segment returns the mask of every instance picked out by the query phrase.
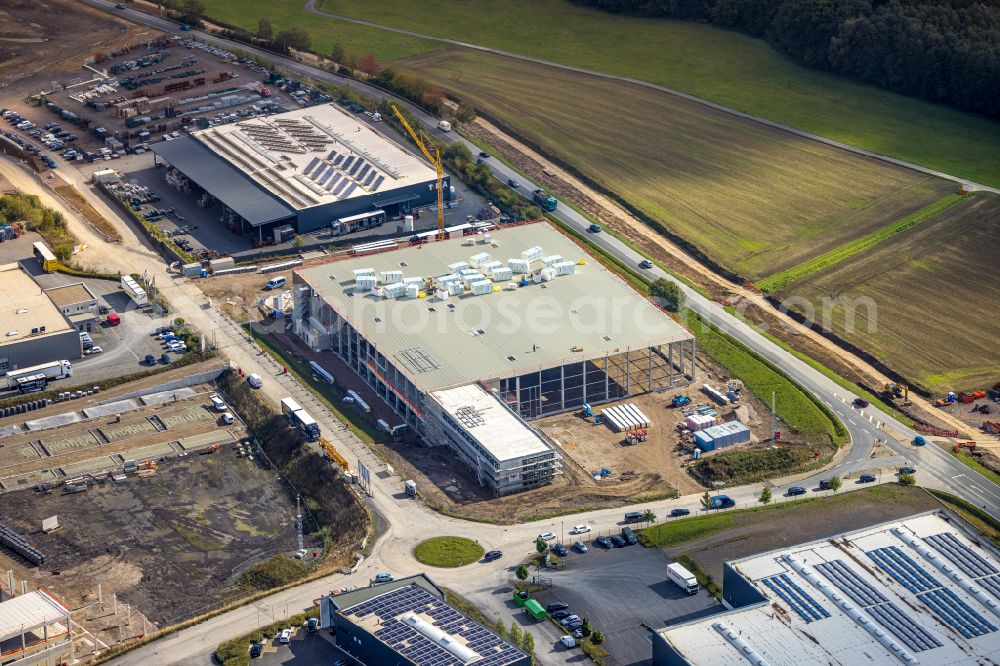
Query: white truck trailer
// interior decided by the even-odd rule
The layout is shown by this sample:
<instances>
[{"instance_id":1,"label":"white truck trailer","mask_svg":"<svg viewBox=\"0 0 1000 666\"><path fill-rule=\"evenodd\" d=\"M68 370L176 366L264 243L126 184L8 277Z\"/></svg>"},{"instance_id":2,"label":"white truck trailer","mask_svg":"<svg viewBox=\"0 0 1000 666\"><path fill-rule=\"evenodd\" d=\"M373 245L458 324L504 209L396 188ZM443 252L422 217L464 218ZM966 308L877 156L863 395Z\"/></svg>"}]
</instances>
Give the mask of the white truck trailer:
<instances>
[{"instance_id":1,"label":"white truck trailer","mask_svg":"<svg viewBox=\"0 0 1000 666\"><path fill-rule=\"evenodd\" d=\"M69 360L61 360L7 372L6 376L7 380L8 388L13 389L18 388L18 378L27 377L42 374L47 380L58 379L72 376L72 366Z\"/></svg>"},{"instance_id":2,"label":"white truck trailer","mask_svg":"<svg viewBox=\"0 0 1000 666\"><path fill-rule=\"evenodd\" d=\"M698 593L699 587L696 577L679 563L674 562L667 566L667 577L690 596Z\"/></svg>"}]
</instances>

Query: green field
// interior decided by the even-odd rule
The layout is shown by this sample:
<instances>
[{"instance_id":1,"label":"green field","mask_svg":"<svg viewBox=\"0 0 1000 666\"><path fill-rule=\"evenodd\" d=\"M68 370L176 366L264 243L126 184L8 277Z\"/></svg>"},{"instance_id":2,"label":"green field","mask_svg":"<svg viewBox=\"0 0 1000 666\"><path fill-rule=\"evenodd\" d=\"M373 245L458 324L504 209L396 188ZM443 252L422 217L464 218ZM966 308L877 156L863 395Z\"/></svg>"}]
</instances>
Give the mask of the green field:
<instances>
[{"instance_id":1,"label":"green field","mask_svg":"<svg viewBox=\"0 0 1000 666\"><path fill-rule=\"evenodd\" d=\"M853 326L849 326L842 305L831 308L831 329L846 340L869 352L907 378L909 382L935 392L990 387L1000 378L1000 320L995 312L1000 301L1000 284L996 281L1000 242L1000 196L982 194L970 197L932 219L865 252L799 281L777 295L783 299L793 296L806 299L822 318L822 298L871 299L876 308L856 307Z\"/></svg>"},{"instance_id":2,"label":"green field","mask_svg":"<svg viewBox=\"0 0 1000 666\"><path fill-rule=\"evenodd\" d=\"M482 558L485 550L475 541L463 537L447 536L442 536L428 539L418 544L414 549L414 557L421 563L432 566L452 568L467 565Z\"/></svg>"},{"instance_id":3,"label":"green field","mask_svg":"<svg viewBox=\"0 0 1000 666\"><path fill-rule=\"evenodd\" d=\"M330 13L370 20L431 35L446 37L571 65L635 78L676 89L817 134L1000 187L1000 123L910 98L796 65L770 48L763 40L697 23L616 15L574 5L566 0L507 0L500 11L490 0L432 0L419 3L419 12L411 2L389 0L373 3L362 0L319 0ZM405 37L385 32L384 41L372 51L387 60ZM269 7L259 0L208 0L208 6Z\"/></svg>"},{"instance_id":4,"label":"green field","mask_svg":"<svg viewBox=\"0 0 1000 666\"><path fill-rule=\"evenodd\" d=\"M757 286L765 292L776 291L786 288L793 282L818 272L885 241L894 236L931 219L962 201L962 196L958 194L949 194L928 206L893 223L852 241L831 251L758 282Z\"/></svg>"},{"instance_id":5,"label":"green field","mask_svg":"<svg viewBox=\"0 0 1000 666\"><path fill-rule=\"evenodd\" d=\"M474 99L481 110L613 193L618 194L646 216L693 245L724 268L754 280L795 265L891 223L937 200L953 186L945 182L841 151L646 88L480 53L447 51L410 58L408 64L463 97Z\"/></svg>"}]
</instances>

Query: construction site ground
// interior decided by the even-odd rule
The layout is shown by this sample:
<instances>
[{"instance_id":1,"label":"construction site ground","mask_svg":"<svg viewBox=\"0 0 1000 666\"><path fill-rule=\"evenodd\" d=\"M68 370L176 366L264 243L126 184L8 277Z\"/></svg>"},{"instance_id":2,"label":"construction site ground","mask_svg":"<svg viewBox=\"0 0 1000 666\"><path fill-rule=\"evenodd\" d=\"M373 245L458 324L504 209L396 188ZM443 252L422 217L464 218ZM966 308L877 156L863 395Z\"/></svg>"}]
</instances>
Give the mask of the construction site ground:
<instances>
[{"instance_id":1,"label":"construction site ground","mask_svg":"<svg viewBox=\"0 0 1000 666\"><path fill-rule=\"evenodd\" d=\"M130 475L124 484L103 483L79 494L67 495L59 489L47 494L24 490L0 495L0 513L5 524L27 536L47 557L44 566L34 567L0 550L0 568L14 570L16 578L53 591L74 610L74 619L87 630L82 639L111 645L118 641L120 624L124 639L143 633L143 614L148 620L147 631L199 615L247 593L237 582L243 569L278 553L296 550L295 504L275 474L244 458L237 458L230 446L214 455L197 455L162 463L154 476L143 478ZM60 528L48 534L40 532L41 520L58 515ZM86 644L81 643L76 657L87 655ZM114 611L113 595L117 595L117 615ZM125 624L131 610L131 627ZM99 584L103 603L98 603Z\"/></svg>"},{"instance_id":2,"label":"construction site ground","mask_svg":"<svg viewBox=\"0 0 1000 666\"><path fill-rule=\"evenodd\" d=\"M984 430L985 422L1000 423L1000 402L996 402L988 398L983 398L970 403L955 402L946 404L939 408L943 412L953 416L969 426L969 436L976 441L988 446L992 444L996 447L1000 447L1000 433L990 434ZM981 412L985 407L986 413Z\"/></svg>"},{"instance_id":3,"label":"construction site ground","mask_svg":"<svg viewBox=\"0 0 1000 666\"><path fill-rule=\"evenodd\" d=\"M44 416L34 411L0 420L5 436L0 441L0 486L4 491L31 487L44 482L55 484L87 474L96 475L123 466L125 460L145 461L191 454L217 444L230 448L246 435L240 421L228 425L220 422L220 414L212 409L208 397L212 390L210 385L197 385L166 392L158 397L165 402L143 406L141 399L132 399L138 409L89 418L84 409L101 409L97 405L86 408L75 400L57 403L42 411L51 413ZM66 424L42 429L21 427L18 432L10 432L14 427L25 422L38 423L39 419Z\"/></svg>"}]
</instances>

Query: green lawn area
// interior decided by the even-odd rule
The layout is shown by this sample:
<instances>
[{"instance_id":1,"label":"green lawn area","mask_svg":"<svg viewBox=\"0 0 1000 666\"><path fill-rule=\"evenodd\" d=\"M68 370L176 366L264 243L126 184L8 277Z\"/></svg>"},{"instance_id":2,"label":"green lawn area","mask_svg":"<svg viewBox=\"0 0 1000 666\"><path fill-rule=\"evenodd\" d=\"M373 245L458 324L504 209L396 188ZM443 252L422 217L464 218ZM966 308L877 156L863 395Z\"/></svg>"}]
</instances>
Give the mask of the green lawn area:
<instances>
[{"instance_id":1,"label":"green lawn area","mask_svg":"<svg viewBox=\"0 0 1000 666\"><path fill-rule=\"evenodd\" d=\"M429 566L453 568L463 566L477 561L483 557L484 549L476 542L467 538L452 536L442 536L425 540L414 548L414 557L420 562Z\"/></svg>"},{"instance_id":2,"label":"green lawn area","mask_svg":"<svg viewBox=\"0 0 1000 666\"><path fill-rule=\"evenodd\" d=\"M639 531L645 545L655 547L667 547L677 545L704 536L730 528L735 524L734 512L719 513L682 519L653 526Z\"/></svg>"},{"instance_id":3,"label":"green lawn area","mask_svg":"<svg viewBox=\"0 0 1000 666\"><path fill-rule=\"evenodd\" d=\"M860 237L835 249L758 282L757 286L765 292L777 291L786 287L795 281L829 267L922 223L951 208L963 200L962 194L949 194L920 210L878 230Z\"/></svg>"},{"instance_id":4,"label":"green lawn area","mask_svg":"<svg viewBox=\"0 0 1000 666\"><path fill-rule=\"evenodd\" d=\"M1000 187L1000 123L795 65L761 41L740 33L691 22L621 16L578 6L566 0L508 0L501 11L490 0L425 0L418 7L402 0L322 0L325 11L437 36L451 38L580 67L632 77L676 89L823 136ZM287 15L289 7L303 7L303 0L264 2L260 0L207 0L210 14L241 16L243 24L254 24L262 12L279 11ZM381 38L358 34L357 51L368 49L388 61L417 46L406 36L385 32ZM342 24L333 31L325 25L336 21L313 16L301 20L315 33L348 35L359 28ZM623 105L622 115L635 110Z\"/></svg>"}]
</instances>

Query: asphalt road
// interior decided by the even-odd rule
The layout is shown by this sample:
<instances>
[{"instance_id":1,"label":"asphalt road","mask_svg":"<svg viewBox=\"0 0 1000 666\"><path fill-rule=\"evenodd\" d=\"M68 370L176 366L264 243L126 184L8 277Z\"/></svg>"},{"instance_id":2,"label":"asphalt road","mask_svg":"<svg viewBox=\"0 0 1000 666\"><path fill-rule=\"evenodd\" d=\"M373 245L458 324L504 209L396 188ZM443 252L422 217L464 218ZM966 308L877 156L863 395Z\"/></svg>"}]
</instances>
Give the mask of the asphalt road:
<instances>
[{"instance_id":1,"label":"asphalt road","mask_svg":"<svg viewBox=\"0 0 1000 666\"><path fill-rule=\"evenodd\" d=\"M509 612L494 591L508 582L510 560L531 549L532 536L544 530L561 531L563 523L589 522L598 531L617 531L623 511L652 508L660 517L676 506L699 510L699 496L693 495L666 502L592 512L580 516L505 527L466 522L437 514L418 503L397 499L403 484L399 477L373 474L372 508L381 514L387 524L367 561L351 576L334 575L279 592L248 606L241 607L143 646L110 664L208 664L215 644L255 628L260 611L275 619L311 605L312 599L344 585L365 585L376 571L386 570L405 576L425 569L411 558L412 547L428 536L438 534L462 534L478 540L484 547L505 550L511 556L493 563L431 572L436 582L470 594L470 599L494 614ZM784 493L788 485L814 485L820 476L871 468L879 462L867 459L876 438L884 439L894 452L915 464L920 484L947 489L983 507L1000 518L1000 489L934 445L915 449L906 443L916 434L876 409L854 410L850 403L856 397L724 311L720 305L681 285L691 308L777 365L826 404L841 418L851 434L852 443L837 468L807 479L788 480L773 490L776 497ZM178 311L213 338L235 365L266 378L263 393L276 403L280 396L292 395L312 412L326 435L348 459L366 460L376 471L382 468L366 446L348 431L307 390L285 374L267 356L259 352L240 329L208 303L193 282L163 275L164 293ZM594 242L624 262L635 265L642 257L608 233L592 234ZM298 75L341 83L341 77L267 53L258 53ZM567 207L560 207L555 217L585 234L590 222ZM742 506L753 505L762 485L756 484L727 491ZM118 12L145 24L173 31L175 24L131 10ZM487 162L501 180L515 175L526 188L533 184L492 159ZM573 655L552 651L538 656L544 664L568 663ZM199 39L230 49L256 50L198 33ZM137 243L126 251L129 257L148 265L148 253ZM392 97L381 91L354 81L350 85L366 95ZM410 107L429 128L436 127L436 119ZM656 268L645 272L650 278L671 277ZM97 7L113 7L102 0L83 0ZM549 638L539 632L535 642L541 646ZM846 484L841 493L855 489L856 484Z\"/></svg>"}]
</instances>

